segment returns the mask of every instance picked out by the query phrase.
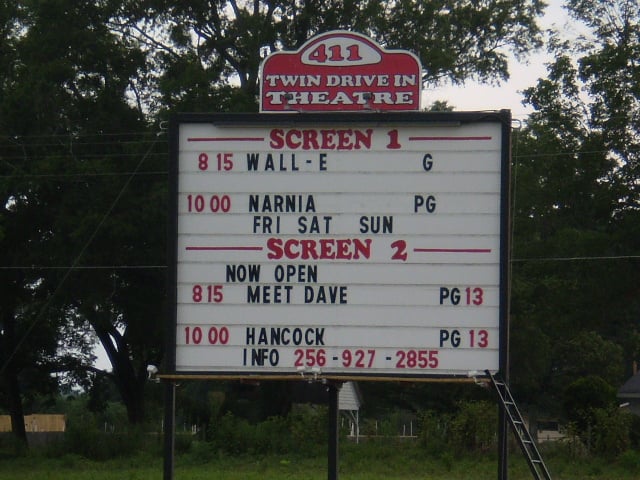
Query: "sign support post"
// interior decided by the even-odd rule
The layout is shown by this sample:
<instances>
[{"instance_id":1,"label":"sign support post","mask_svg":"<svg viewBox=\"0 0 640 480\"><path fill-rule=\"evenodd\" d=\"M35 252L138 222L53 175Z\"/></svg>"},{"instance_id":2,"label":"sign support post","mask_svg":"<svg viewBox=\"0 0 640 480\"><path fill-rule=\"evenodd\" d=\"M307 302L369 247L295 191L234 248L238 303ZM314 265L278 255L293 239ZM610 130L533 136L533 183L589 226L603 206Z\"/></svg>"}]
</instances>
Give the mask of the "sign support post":
<instances>
[{"instance_id":1,"label":"sign support post","mask_svg":"<svg viewBox=\"0 0 640 480\"><path fill-rule=\"evenodd\" d=\"M295 52L276 52L265 59L261 68L260 114L179 114L171 118L170 213L170 309L166 379L322 380L329 390L329 480L338 478L338 383L352 380L469 381L472 371L506 372L508 349L508 206L511 116L509 111L459 112L420 112L422 70L416 56L407 52L385 50L362 35L337 30L314 37ZM501 416L499 480L506 480L506 431ZM175 391L167 394L166 428L174 428ZM166 480L172 480L173 458L165 460ZM172 438L164 444L173 451Z\"/></svg>"},{"instance_id":2,"label":"sign support post","mask_svg":"<svg viewBox=\"0 0 640 480\"><path fill-rule=\"evenodd\" d=\"M328 434L328 480L338 480L339 437L339 396L340 384L328 382L327 387L329 395L329 404L328 419L329 423Z\"/></svg>"},{"instance_id":3,"label":"sign support post","mask_svg":"<svg viewBox=\"0 0 640 480\"><path fill-rule=\"evenodd\" d=\"M508 480L508 429L507 414L505 408L501 405L499 405L498 430L498 480Z\"/></svg>"},{"instance_id":4,"label":"sign support post","mask_svg":"<svg viewBox=\"0 0 640 480\"><path fill-rule=\"evenodd\" d=\"M163 425L164 429L164 452L163 467L164 469L163 480L173 480L174 476L175 452L175 418L176 384L172 381L167 381L164 385L165 407L164 421Z\"/></svg>"}]
</instances>

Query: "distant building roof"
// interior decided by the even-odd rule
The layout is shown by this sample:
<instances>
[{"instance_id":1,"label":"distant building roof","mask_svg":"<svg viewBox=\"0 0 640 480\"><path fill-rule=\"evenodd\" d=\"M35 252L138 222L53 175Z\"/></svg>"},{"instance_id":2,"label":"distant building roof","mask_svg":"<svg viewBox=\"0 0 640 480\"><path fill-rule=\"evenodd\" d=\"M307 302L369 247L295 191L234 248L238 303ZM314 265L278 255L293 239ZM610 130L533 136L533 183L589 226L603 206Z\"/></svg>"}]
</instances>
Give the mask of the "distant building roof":
<instances>
[{"instance_id":1,"label":"distant building roof","mask_svg":"<svg viewBox=\"0 0 640 480\"><path fill-rule=\"evenodd\" d=\"M618 391L618 398L640 398L640 373L637 373L630 378Z\"/></svg>"},{"instance_id":2,"label":"distant building roof","mask_svg":"<svg viewBox=\"0 0 640 480\"><path fill-rule=\"evenodd\" d=\"M362 403L362 399L360 391L356 383L354 382L345 382L341 387L339 393L339 410L358 411Z\"/></svg>"},{"instance_id":3,"label":"distant building roof","mask_svg":"<svg viewBox=\"0 0 640 480\"><path fill-rule=\"evenodd\" d=\"M627 382L618 390L617 397L624 402L619 406L624 408L631 413L640 417L640 373L637 373L627 380Z\"/></svg>"}]
</instances>

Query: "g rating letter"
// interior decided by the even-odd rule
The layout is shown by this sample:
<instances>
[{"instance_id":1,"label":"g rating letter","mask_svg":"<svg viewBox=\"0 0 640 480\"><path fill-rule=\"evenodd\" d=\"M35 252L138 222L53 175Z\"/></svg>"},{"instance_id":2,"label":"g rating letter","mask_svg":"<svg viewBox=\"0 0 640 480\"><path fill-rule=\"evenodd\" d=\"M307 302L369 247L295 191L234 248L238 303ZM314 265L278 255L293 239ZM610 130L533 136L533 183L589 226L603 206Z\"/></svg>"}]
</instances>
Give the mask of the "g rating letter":
<instances>
[{"instance_id":1,"label":"g rating letter","mask_svg":"<svg viewBox=\"0 0 640 480\"><path fill-rule=\"evenodd\" d=\"M459 330L455 330L449 331L450 330L440 329L440 348L444 347L448 343L451 347L456 348L460 346L461 340L461 336Z\"/></svg>"},{"instance_id":2,"label":"g rating letter","mask_svg":"<svg viewBox=\"0 0 640 480\"><path fill-rule=\"evenodd\" d=\"M449 303L453 305L459 305L461 297L460 293L460 289L456 287L452 288L442 287L440 289L440 295L439 299L440 305L444 305L445 303Z\"/></svg>"}]
</instances>

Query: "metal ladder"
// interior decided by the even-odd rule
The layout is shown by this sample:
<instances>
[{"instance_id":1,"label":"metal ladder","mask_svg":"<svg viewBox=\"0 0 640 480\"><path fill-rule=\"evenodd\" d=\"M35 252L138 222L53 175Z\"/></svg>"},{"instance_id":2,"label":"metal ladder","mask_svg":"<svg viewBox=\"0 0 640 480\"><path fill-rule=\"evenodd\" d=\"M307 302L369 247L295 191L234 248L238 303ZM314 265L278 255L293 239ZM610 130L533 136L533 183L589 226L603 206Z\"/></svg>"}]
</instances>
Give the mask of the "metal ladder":
<instances>
[{"instance_id":1,"label":"metal ladder","mask_svg":"<svg viewBox=\"0 0 640 480\"><path fill-rule=\"evenodd\" d=\"M506 413L506 416L514 432L520 446L524 454L534 478L537 480L552 480L549 472L530 434L518 409L508 386L505 382L498 379L488 370L484 372L489 376L492 385L498 395L499 400Z\"/></svg>"}]
</instances>

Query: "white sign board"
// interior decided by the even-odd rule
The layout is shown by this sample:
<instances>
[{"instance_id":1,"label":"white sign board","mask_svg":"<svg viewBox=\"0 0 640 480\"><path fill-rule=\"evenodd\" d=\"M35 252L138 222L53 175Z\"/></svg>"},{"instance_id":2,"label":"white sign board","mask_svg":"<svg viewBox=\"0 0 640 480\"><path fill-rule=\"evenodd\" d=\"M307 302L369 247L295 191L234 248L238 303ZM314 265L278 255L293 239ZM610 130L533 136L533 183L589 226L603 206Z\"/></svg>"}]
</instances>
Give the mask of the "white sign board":
<instances>
[{"instance_id":1,"label":"white sign board","mask_svg":"<svg viewBox=\"0 0 640 480\"><path fill-rule=\"evenodd\" d=\"M499 370L504 315L505 243L505 176L508 112L489 114L356 114L349 117L325 114L184 115L173 120L175 266L174 372L264 376L311 374L332 377L409 377L466 375L469 370Z\"/></svg>"}]
</instances>

